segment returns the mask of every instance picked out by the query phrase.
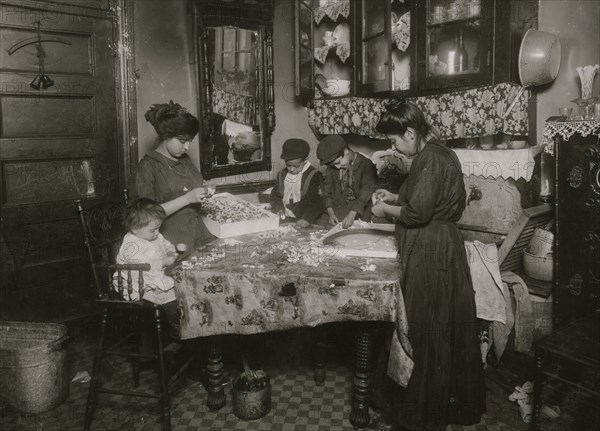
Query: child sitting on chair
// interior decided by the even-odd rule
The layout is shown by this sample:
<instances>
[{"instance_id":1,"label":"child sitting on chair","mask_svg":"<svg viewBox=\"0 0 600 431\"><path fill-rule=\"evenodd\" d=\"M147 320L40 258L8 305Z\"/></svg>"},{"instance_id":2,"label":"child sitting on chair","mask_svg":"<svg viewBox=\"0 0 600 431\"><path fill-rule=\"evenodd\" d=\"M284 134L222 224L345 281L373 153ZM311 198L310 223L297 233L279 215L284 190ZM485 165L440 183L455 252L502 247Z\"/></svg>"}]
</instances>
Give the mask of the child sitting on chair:
<instances>
[{"instance_id":1,"label":"child sitting on chair","mask_svg":"<svg viewBox=\"0 0 600 431\"><path fill-rule=\"evenodd\" d=\"M296 226L302 228L310 226L324 210L322 197L319 192L322 181L322 175L310 163L307 159L310 151L310 146L305 140L295 138L286 140L283 145L281 157L287 166L278 173L275 185L270 196L271 207L273 212L279 214L282 219L288 218L297 219Z\"/></svg>"},{"instance_id":2,"label":"child sitting on chair","mask_svg":"<svg viewBox=\"0 0 600 431\"><path fill-rule=\"evenodd\" d=\"M177 256L176 248L158 232L161 225L167 215L161 205L150 199L141 198L132 202L126 210L124 217L124 227L128 230L125 236L116 259L116 264L126 264L149 263L151 267L150 271L143 271L144 287L142 298L152 303L162 305L170 321L177 311L174 288L174 279L164 273L163 268L174 263ZM133 292L129 298L126 279L121 281L124 287L123 296L128 300L139 300L138 283L138 271L132 271ZM113 288L118 291L118 272L113 275ZM122 273L121 278L126 277L126 273Z\"/></svg>"}]
</instances>

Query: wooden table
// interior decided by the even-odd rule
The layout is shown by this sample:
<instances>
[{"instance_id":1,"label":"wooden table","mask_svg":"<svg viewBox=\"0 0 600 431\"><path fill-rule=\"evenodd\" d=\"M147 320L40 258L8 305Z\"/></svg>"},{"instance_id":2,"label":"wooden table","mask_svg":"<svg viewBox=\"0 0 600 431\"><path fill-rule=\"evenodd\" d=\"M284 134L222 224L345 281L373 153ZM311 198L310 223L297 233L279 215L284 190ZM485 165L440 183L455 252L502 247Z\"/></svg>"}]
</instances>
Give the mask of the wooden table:
<instances>
[{"instance_id":1,"label":"wooden table","mask_svg":"<svg viewBox=\"0 0 600 431\"><path fill-rule=\"evenodd\" d=\"M398 264L396 259L366 258L343 258L334 246L323 246L318 239L326 232L320 229L313 228L273 237L274 232L244 235L230 239L219 239L197 251L176 267L174 271L180 315L180 334L183 339L209 336L208 361L209 386L207 405L213 411L225 405L225 393L222 385L223 371L222 354L218 336L225 334L251 334L305 327L315 327L326 323L345 321L395 321L398 307L405 307L398 300ZM356 428L367 426L370 420L368 411L372 342L369 324L361 325L357 338L356 365L354 381L354 397L350 421ZM315 375L317 383L324 381L324 361L317 361Z\"/></svg>"}]
</instances>

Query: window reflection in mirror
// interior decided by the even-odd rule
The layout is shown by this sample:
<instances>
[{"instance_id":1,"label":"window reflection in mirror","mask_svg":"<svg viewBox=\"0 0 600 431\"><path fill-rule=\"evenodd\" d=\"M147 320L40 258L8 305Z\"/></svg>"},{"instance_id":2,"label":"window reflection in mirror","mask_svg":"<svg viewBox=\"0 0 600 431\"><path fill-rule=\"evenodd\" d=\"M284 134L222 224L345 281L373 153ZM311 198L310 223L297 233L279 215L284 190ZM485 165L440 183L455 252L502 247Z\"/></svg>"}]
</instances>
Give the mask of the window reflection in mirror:
<instances>
[{"instance_id":1,"label":"window reflection in mirror","mask_svg":"<svg viewBox=\"0 0 600 431\"><path fill-rule=\"evenodd\" d=\"M270 137L275 124L274 110L272 30L273 6L271 0L260 0L229 2L213 0L202 0L194 3L195 29L199 64L198 71L199 108L201 115L200 133L201 169L205 179L271 170Z\"/></svg>"},{"instance_id":2,"label":"window reflection in mirror","mask_svg":"<svg viewBox=\"0 0 600 431\"><path fill-rule=\"evenodd\" d=\"M211 155L213 164L218 166L262 160L262 151L259 121L257 85L258 79L257 59L258 35L256 31L233 27L210 27L208 31L208 41L207 45L208 63L214 65L211 71L212 91L213 130Z\"/></svg>"}]
</instances>

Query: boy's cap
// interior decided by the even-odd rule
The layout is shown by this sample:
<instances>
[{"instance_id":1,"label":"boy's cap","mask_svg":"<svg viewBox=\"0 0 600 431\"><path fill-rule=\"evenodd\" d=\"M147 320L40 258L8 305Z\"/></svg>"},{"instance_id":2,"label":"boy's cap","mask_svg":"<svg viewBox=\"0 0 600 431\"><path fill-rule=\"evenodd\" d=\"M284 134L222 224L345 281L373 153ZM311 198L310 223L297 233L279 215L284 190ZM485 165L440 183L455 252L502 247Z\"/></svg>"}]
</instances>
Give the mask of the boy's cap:
<instances>
[{"instance_id":1,"label":"boy's cap","mask_svg":"<svg viewBox=\"0 0 600 431\"><path fill-rule=\"evenodd\" d=\"M346 142L342 136L338 135L330 135L321 140L317 148L317 156L321 163L326 164L333 162L339 155L342 150L347 146Z\"/></svg>"},{"instance_id":2,"label":"boy's cap","mask_svg":"<svg viewBox=\"0 0 600 431\"><path fill-rule=\"evenodd\" d=\"M309 156L310 150L310 146L305 140L296 138L292 138L285 141L283 145L281 157L284 160L305 159Z\"/></svg>"}]
</instances>

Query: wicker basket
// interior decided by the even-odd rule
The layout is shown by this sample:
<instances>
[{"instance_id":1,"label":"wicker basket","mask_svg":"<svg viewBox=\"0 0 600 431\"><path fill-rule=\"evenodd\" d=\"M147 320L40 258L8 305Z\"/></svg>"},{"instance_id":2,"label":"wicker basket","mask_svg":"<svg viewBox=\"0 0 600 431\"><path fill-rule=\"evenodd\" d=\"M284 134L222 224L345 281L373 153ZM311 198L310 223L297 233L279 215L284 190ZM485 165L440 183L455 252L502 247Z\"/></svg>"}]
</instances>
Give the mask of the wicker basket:
<instances>
[{"instance_id":1,"label":"wicker basket","mask_svg":"<svg viewBox=\"0 0 600 431\"><path fill-rule=\"evenodd\" d=\"M257 381L261 381L260 387L252 391L246 389L242 387L242 383L245 379L245 372L233 380L233 411L235 415L241 419L250 420L261 418L271 411L271 390L270 379L267 373L261 370L255 370L258 375Z\"/></svg>"}]
</instances>

